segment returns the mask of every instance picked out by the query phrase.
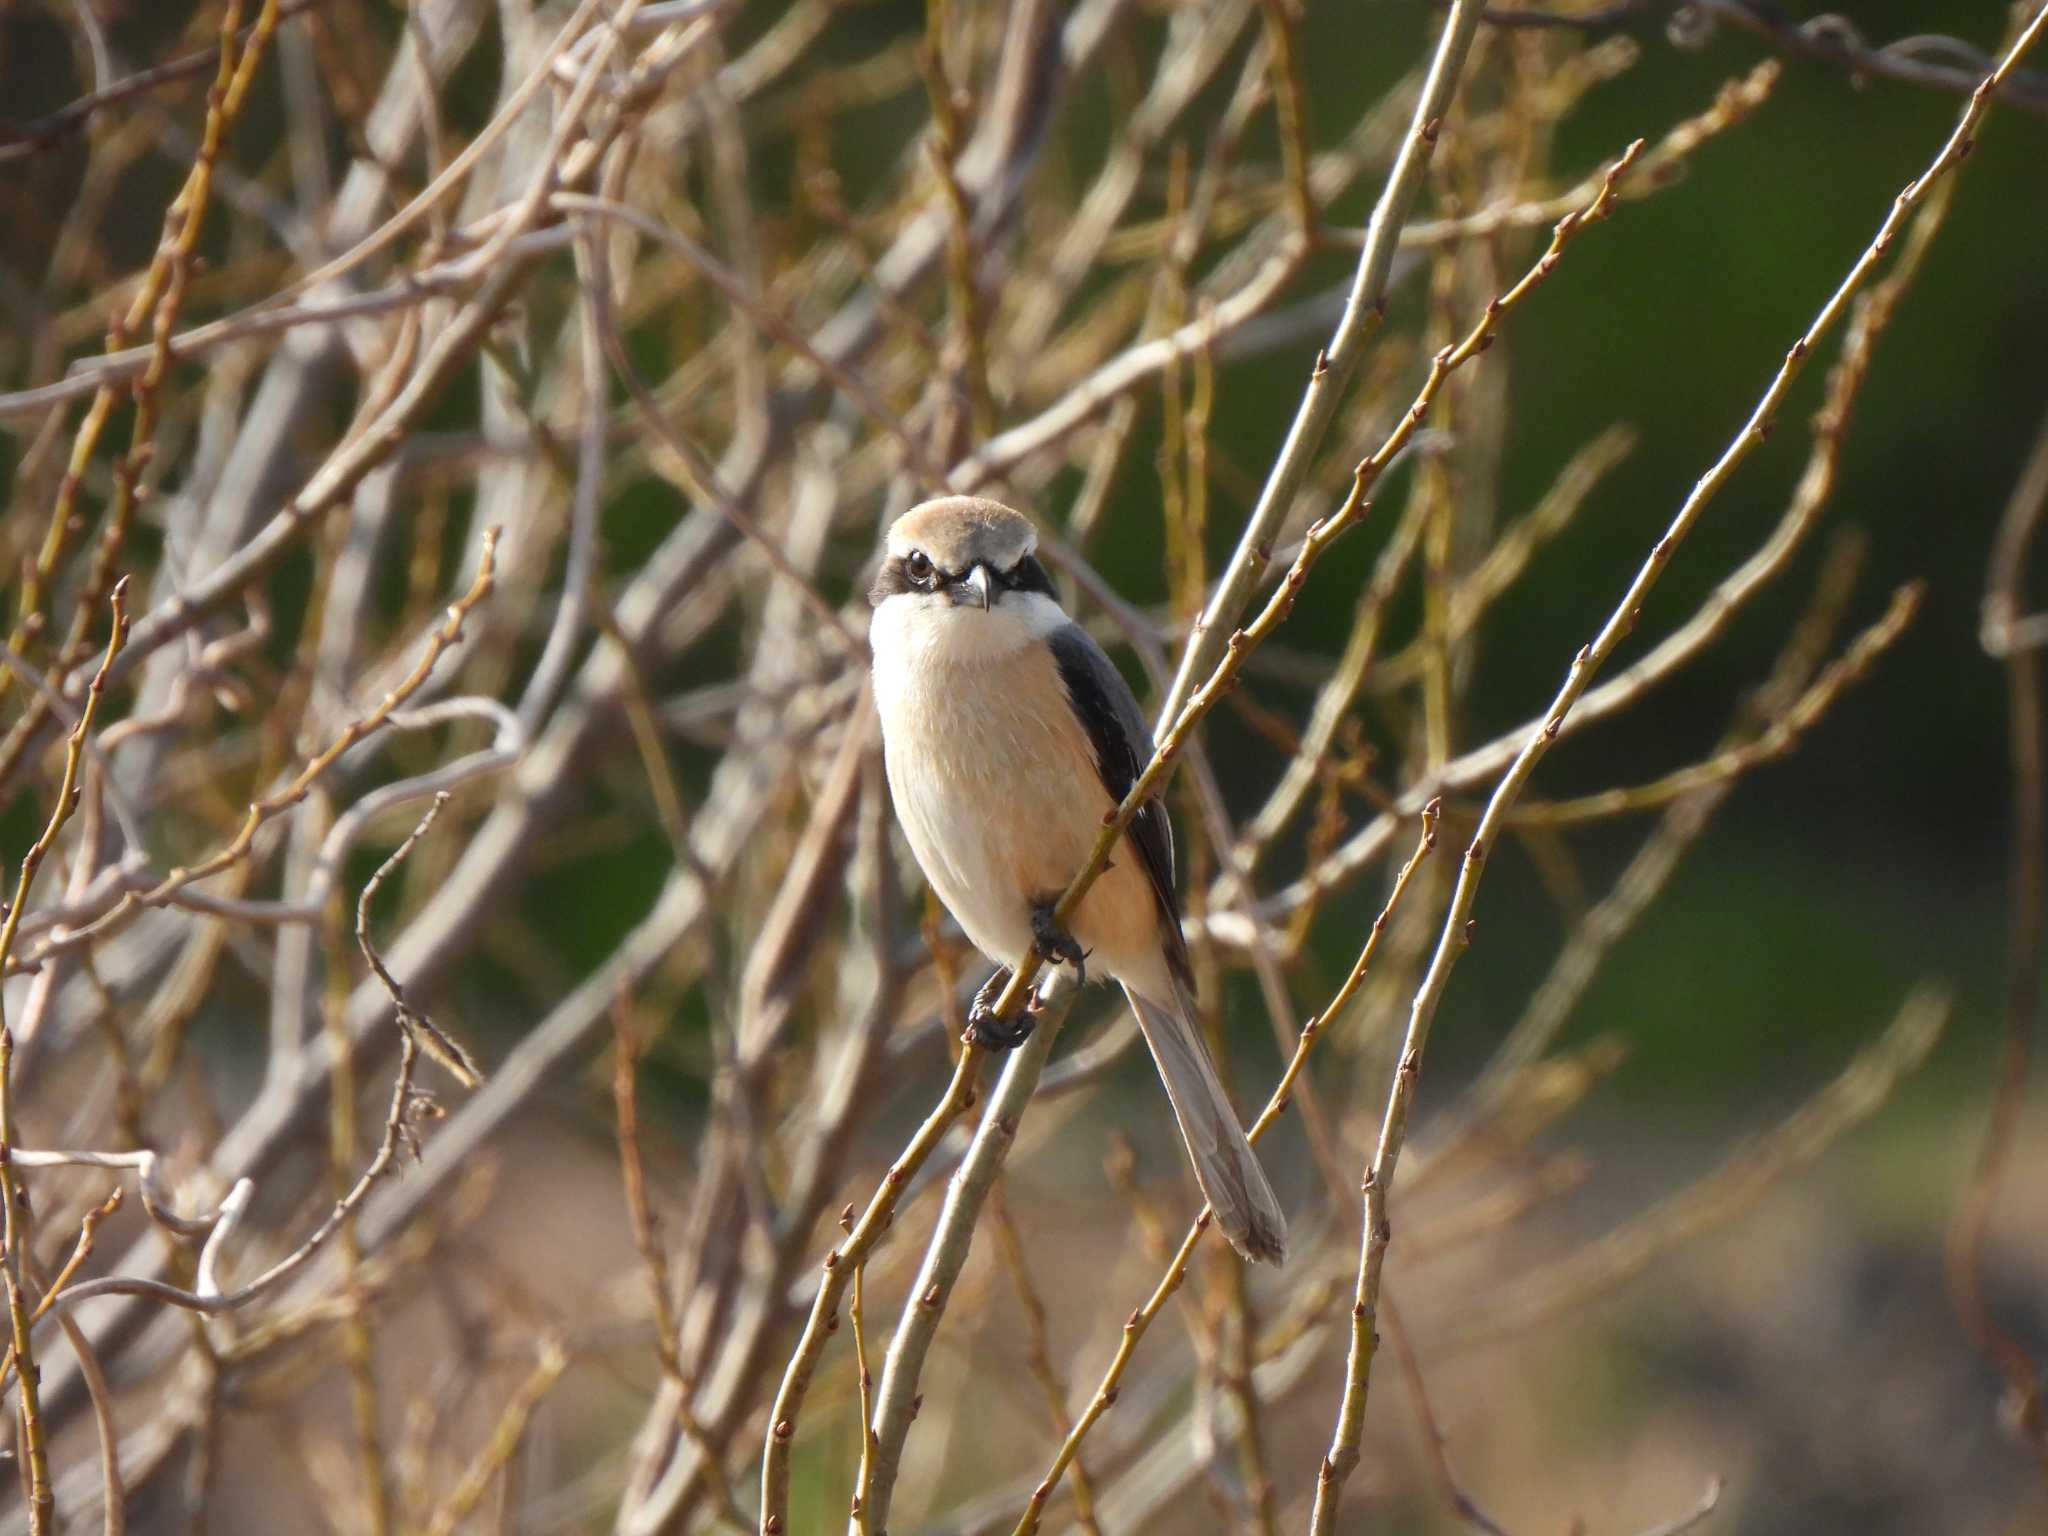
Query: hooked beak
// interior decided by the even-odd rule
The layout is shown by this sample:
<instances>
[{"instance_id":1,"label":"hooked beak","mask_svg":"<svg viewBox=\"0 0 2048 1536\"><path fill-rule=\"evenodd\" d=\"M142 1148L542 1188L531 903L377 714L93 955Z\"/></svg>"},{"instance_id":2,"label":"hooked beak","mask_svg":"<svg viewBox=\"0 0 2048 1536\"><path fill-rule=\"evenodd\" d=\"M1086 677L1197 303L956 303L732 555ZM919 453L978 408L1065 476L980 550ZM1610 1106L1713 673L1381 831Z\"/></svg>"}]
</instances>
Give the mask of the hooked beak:
<instances>
[{"instance_id":1,"label":"hooked beak","mask_svg":"<svg viewBox=\"0 0 2048 1536\"><path fill-rule=\"evenodd\" d=\"M978 563L971 568L968 574L950 588L951 601L957 606L975 604L987 613L992 603L991 580L988 566L984 563Z\"/></svg>"}]
</instances>

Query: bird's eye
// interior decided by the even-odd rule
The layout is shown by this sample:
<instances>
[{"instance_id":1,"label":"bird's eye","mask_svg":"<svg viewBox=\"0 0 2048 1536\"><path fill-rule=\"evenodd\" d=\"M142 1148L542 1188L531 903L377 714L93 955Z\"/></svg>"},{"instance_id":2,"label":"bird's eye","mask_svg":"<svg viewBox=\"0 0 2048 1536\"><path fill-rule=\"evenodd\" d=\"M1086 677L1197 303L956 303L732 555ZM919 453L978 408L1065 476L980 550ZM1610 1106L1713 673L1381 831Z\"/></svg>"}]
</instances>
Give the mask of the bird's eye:
<instances>
[{"instance_id":1,"label":"bird's eye","mask_svg":"<svg viewBox=\"0 0 2048 1536\"><path fill-rule=\"evenodd\" d=\"M905 559L905 568L912 581L920 585L928 584L933 574L933 565L928 556L921 550L912 550Z\"/></svg>"}]
</instances>

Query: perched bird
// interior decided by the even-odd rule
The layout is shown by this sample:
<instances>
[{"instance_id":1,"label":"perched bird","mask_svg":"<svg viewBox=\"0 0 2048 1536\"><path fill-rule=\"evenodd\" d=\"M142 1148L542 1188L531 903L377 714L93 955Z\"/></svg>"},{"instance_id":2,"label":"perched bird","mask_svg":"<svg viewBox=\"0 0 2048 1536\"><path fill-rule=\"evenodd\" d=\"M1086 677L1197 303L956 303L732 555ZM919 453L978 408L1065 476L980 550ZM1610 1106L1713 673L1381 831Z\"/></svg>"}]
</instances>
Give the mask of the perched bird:
<instances>
[{"instance_id":1,"label":"perched bird","mask_svg":"<svg viewBox=\"0 0 2048 1536\"><path fill-rule=\"evenodd\" d=\"M1047 960L1116 980L1125 990L1169 1095L1200 1185L1228 1241L1248 1258L1277 1262L1284 1256L1285 1221L1269 1182L1238 1121L1195 1022L1192 976L1176 897L1171 829L1164 806L1154 800L1140 811L1064 932L1053 924L1052 908L1091 852L1105 815L1120 802L1153 754L1151 732L1127 683L1097 644L1062 609L1035 554L1037 531L1024 515L988 499L954 496L923 503L894 522L871 593L873 679L894 806L914 855L934 890L974 944L1000 968L981 989L969 1019L979 1042L1007 1049L1022 1042L1032 1021L996 1021L991 1008L1014 964L1035 941Z\"/></svg>"}]
</instances>

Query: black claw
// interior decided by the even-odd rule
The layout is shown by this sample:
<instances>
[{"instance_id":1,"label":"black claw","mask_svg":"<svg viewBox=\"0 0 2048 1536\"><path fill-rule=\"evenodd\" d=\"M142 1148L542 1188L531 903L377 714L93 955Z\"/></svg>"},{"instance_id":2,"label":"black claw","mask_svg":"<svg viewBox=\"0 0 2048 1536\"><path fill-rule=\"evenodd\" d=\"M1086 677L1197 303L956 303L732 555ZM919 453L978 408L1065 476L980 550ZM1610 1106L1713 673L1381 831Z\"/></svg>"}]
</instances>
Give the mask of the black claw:
<instances>
[{"instance_id":1,"label":"black claw","mask_svg":"<svg viewBox=\"0 0 2048 1536\"><path fill-rule=\"evenodd\" d=\"M1056 925L1053 916L1053 902L1034 904L1031 915L1034 939L1040 951L1052 962L1073 964L1079 985L1086 985L1085 962L1090 952L1084 951L1071 934Z\"/></svg>"},{"instance_id":2,"label":"black claw","mask_svg":"<svg viewBox=\"0 0 2048 1536\"><path fill-rule=\"evenodd\" d=\"M1012 973L1008 968L998 968L979 989L968 1012L968 1026L963 1037L966 1043L997 1050L1013 1049L1022 1044L1034 1030L1036 1021L1027 1011L1021 1011L1017 1018L1010 1020L998 1019L994 1013L994 1006L1011 979Z\"/></svg>"}]
</instances>

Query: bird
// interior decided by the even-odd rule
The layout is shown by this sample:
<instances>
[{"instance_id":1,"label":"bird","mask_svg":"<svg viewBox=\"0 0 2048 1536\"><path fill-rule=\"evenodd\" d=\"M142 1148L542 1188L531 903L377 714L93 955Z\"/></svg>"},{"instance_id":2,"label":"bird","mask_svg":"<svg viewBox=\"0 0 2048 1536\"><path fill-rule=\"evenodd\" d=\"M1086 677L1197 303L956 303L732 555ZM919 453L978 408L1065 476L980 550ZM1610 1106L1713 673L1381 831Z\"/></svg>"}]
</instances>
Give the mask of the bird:
<instances>
[{"instance_id":1,"label":"bird","mask_svg":"<svg viewBox=\"0 0 2048 1536\"><path fill-rule=\"evenodd\" d=\"M1194 980L1181 923L1170 819L1157 798L1140 808L1065 928L1053 919L1058 899L1089 857L1105 819L1127 794L1154 753L1152 733L1127 682L1097 642L1063 610L1036 552L1038 531L1027 516L993 499L956 495L923 502L893 521L870 592L872 675L887 778L898 822L929 884L975 946L997 966L969 1010L969 1037L998 1050L1021 1045L1033 1025L1027 1011L1013 1024L995 1018L992 1007L1022 955L1034 944L1048 963L1071 966L1078 982L1107 977L1122 986L1164 1083L1200 1188L1227 1240L1247 1259L1278 1263L1284 1258L1286 1223L1279 1202L1231 1104L1196 1020Z\"/></svg>"}]
</instances>

